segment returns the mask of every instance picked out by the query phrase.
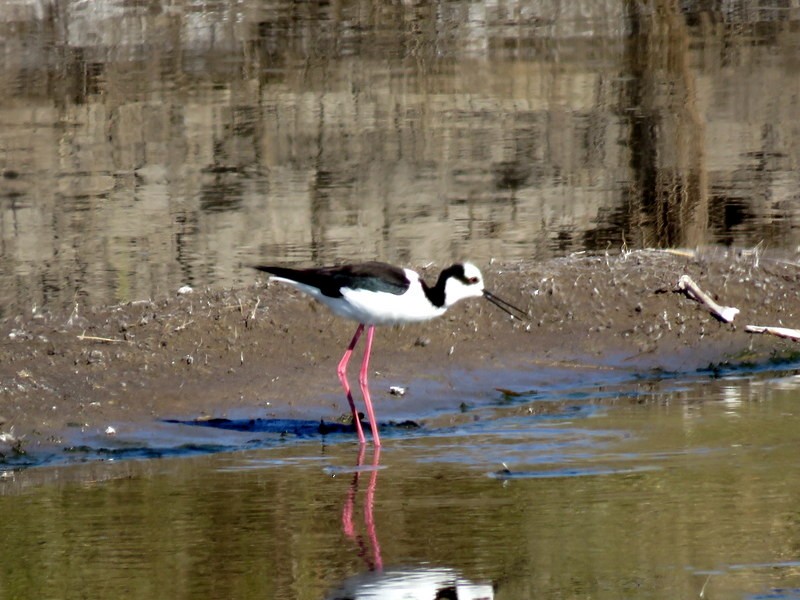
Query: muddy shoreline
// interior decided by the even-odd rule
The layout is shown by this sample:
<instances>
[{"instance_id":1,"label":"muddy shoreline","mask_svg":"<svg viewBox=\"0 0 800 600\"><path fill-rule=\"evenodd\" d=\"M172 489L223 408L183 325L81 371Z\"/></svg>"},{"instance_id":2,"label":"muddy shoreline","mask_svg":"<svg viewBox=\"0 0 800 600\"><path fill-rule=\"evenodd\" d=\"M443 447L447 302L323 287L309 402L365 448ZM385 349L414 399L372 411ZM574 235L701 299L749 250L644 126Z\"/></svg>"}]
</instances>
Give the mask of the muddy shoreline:
<instances>
[{"instance_id":1,"label":"muddy shoreline","mask_svg":"<svg viewBox=\"0 0 800 600\"><path fill-rule=\"evenodd\" d=\"M800 346L791 341L744 332L744 325L800 326L800 266L789 260L733 250L712 249L701 252L640 251L608 256L577 255L541 263L492 264L483 268L488 288L529 312L531 322L514 321L487 303L478 300L460 303L441 319L424 324L378 330L373 354L371 388L380 419L425 418L433 391L442 392L444 402L456 402L461 393L497 394L492 386L477 390L466 375L475 369L513 369L521 376L543 365L636 371L690 372L712 366L794 359ZM78 307L69 315L39 310L6 318L0 326L0 431L10 435L0 445L0 452L8 456L15 438L25 452L61 446L72 431L102 434L109 428L144 426L167 417L184 419L249 415L255 418L337 419L348 411L334 369L354 328L306 297L282 285L263 280L236 290L209 290L111 307ZM741 310L733 324L720 323L700 304L673 290L682 274L687 274L720 302ZM409 388L402 398L387 393L392 384ZM438 266L422 271L428 280L435 278Z\"/></svg>"}]
</instances>

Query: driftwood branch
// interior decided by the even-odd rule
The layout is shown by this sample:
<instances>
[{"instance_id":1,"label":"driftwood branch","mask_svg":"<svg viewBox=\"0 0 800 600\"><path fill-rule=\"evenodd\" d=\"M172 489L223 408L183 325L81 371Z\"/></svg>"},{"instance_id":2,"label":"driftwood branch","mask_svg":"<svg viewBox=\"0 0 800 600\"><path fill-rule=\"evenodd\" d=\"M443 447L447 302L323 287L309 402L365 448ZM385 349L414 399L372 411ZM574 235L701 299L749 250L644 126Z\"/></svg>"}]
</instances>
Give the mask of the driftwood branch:
<instances>
[{"instance_id":1,"label":"driftwood branch","mask_svg":"<svg viewBox=\"0 0 800 600\"><path fill-rule=\"evenodd\" d=\"M746 325L745 331L750 333L769 334L795 341L800 341L800 330L780 327Z\"/></svg>"},{"instance_id":2,"label":"driftwood branch","mask_svg":"<svg viewBox=\"0 0 800 600\"><path fill-rule=\"evenodd\" d=\"M684 292L689 298L697 301L704 305L718 320L728 323L732 322L737 314L740 312L738 308L732 307L722 306L717 303L707 294L687 275L683 275L679 280L676 291Z\"/></svg>"}]
</instances>

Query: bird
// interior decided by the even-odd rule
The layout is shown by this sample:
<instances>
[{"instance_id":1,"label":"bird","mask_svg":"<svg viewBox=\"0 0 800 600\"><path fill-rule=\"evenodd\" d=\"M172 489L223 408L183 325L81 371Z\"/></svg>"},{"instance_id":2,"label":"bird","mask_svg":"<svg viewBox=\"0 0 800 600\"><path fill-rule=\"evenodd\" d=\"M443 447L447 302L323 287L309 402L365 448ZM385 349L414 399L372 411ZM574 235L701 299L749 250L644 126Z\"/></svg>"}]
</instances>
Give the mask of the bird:
<instances>
[{"instance_id":1,"label":"bird","mask_svg":"<svg viewBox=\"0 0 800 600\"><path fill-rule=\"evenodd\" d=\"M366 344L359 379L371 428L373 443L376 447L380 446L378 427L367 385L367 373L376 326L404 324L425 321L441 316L456 303L467 298L483 297L512 317L525 320L526 312L486 290L480 269L470 262L456 263L442 270L435 284L431 287L413 270L375 261L324 267L301 268L267 265L253 265L254 269L271 274L271 280L286 283L307 294L327 306L336 315L359 324L337 367L337 375L348 399L359 441L363 445L366 441L346 375L346 369L353 351L366 328Z\"/></svg>"}]
</instances>

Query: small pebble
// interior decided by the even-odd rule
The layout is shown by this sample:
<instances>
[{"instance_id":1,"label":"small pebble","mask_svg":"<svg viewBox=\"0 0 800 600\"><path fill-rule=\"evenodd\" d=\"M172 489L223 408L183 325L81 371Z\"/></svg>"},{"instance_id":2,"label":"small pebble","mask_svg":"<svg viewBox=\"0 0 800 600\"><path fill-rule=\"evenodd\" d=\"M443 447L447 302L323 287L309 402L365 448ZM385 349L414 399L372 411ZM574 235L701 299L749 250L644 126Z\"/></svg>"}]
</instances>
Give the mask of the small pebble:
<instances>
[{"instance_id":1,"label":"small pebble","mask_svg":"<svg viewBox=\"0 0 800 600\"><path fill-rule=\"evenodd\" d=\"M193 288L192 287L188 285L184 285L177 290L178 295L184 295L189 294L193 292Z\"/></svg>"},{"instance_id":2,"label":"small pebble","mask_svg":"<svg viewBox=\"0 0 800 600\"><path fill-rule=\"evenodd\" d=\"M406 388L405 388L401 386L390 386L389 391L391 395L399 396L403 396L406 392Z\"/></svg>"},{"instance_id":3,"label":"small pebble","mask_svg":"<svg viewBox=\"0 0 800 600\"><path fill-rule=\"evenodd\" d=\"M105 434L109 436L112 436L116 435L116 431L114 427L110 426L108 426L105 430Z\"/></svg>"}]
</instances>

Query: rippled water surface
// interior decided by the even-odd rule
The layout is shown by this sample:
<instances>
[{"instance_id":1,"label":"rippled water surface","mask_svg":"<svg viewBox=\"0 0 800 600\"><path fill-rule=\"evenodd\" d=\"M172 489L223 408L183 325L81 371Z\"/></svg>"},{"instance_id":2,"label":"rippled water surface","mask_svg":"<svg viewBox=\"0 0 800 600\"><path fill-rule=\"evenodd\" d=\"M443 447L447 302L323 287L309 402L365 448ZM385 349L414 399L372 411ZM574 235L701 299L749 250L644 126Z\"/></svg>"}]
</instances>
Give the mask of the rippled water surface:
<instances>
[{"instance_id":1,"label":"rippled water surface","mask_svg":"<svg viewBox=\"0 0 800 600\"><path fill-rule=\"evenodd\" d=\"M795 598L800 585L800 439L795 432L800 390L794 370L764 375L629 384L612 395L568 391L545 398L514 396L465 414L433 419L421 429L391 432L378 455L371 446L362 454L349 436L313 437L260 448L195 457L95 462L80 466L30 469L8 474L0 484L0 598L156 597L317 598L388 598L390 589L424 599L455 585L462 598L590 597L595 598ZM260 435L249 431L238 438L245 447Z\"/></svg>"},{"instance_id":2,"label":"rippled water surface","mask_svg":"<svg viewBox=\"0 0 800 600\"><path fill-rule=\"evenodd\" d=\"M798 125L800 121L798 7L786 2L469 2L261 2L17 0L0 8L0 315L35 306L138 300L173 291L182 285L231 285L253 277L244 266L258 260L304 264L375 258L414 264L468 257L476 261L547 258L574 251L643 246L758 245L794 252L798 244Z\"/></svg>"},{"instance_id":3,"label":"rippled water surface","mask_svg":"<svg viewBox=\"0 0 800 600\"><path fill-rule=\"evenodd\" d=\"M376 258L401 263L545 259L578 251L715 244L776 249L794 261L800 242L800 34L800 11L794 2L548 1L357 2L66 0L17 0L0 4L0 318L45 306L68 311L173 294L181 285L235 286L252 278L247 265L259 261L311 264ZM420 428L391 427L381 452L360 452L349 435L299 428L299 438L273 431L158 423L146 431L120 430L112 443L66 431L68 447L26 469L28 456L7 456L0 474L0 598L258 598L295 599L423 597L494 598L800 598L800 480L797 365L779 371L710 373L660 379L644 373L561 384L557 372L543 372L534 392L503 373L478 374L504 390L489 398L465 398L461 412L433 398Z\"/></svg>"}]
</instances>

